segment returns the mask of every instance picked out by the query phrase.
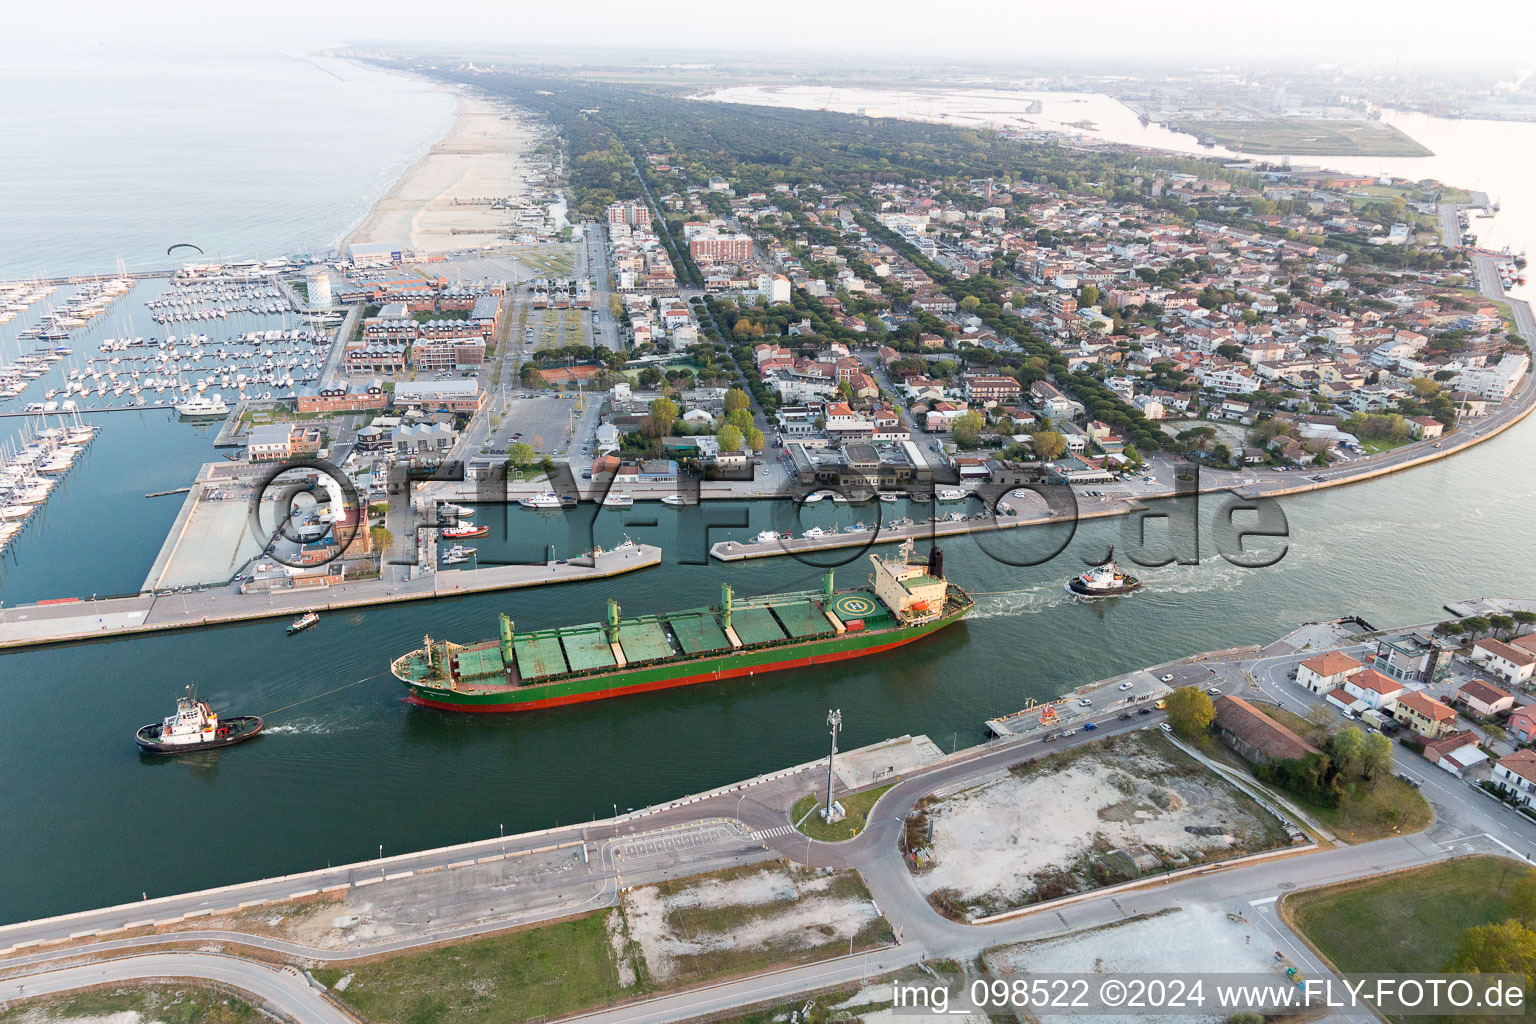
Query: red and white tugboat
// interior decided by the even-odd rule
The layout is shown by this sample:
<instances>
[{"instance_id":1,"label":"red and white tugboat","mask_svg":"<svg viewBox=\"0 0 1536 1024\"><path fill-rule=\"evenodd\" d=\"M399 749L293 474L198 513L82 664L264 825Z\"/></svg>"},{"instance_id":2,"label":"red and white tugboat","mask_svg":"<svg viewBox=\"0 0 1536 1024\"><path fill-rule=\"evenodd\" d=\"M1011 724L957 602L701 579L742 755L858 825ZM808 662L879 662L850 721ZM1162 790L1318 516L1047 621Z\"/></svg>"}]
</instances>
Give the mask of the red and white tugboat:
<instances>
[{"instance_id":1,"label":"red and white tugboat","mask_svg":"<svg viewBox=\"0 0 1536 1024\"><path fill-rule=\"evenodd\" d=\"M1109 559L1084 573L1070 579L1066 585L1068 590L1075 595L1086 598L1110 597L1129 593L1140 588L1143 584L1136 577L1120 571L1113 559L1113 549L1111 549Z\"/></svg>"},{"instance_id":2,"label":"red and white tugboat","mask_svg":"<svg viewBox=\"0 0 1536 1024\"><path fill-rule=\"evenodd\" d=\"M256 716L244 716L222 719L204 702L197 700L193 686L188 686L185 696L178 698L176 713L160 723L143 726L136 732L135 741L142 752L156 754L180 754L232 745L251 738L260 733L264 725L263 719Z\"/></svg>"}]
</instances>

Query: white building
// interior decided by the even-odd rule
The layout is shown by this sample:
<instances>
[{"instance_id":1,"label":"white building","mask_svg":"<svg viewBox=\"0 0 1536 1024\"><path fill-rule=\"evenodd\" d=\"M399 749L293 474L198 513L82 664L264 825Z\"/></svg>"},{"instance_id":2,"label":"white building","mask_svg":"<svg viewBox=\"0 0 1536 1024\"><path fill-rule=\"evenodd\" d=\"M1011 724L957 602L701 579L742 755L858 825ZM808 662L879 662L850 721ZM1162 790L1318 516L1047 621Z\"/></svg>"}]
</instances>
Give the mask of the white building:
<instances>
[{"instance_id":1,"label":"white building","mask_svg":"<svg viewBox=\"0 0 1536 1024\"><path fill-rule=\"evenodd\" d=\"M791 299L791 285L789 280L784 274L761 274L758 280L758 292L770 304L788 303Z\"/></svg>"},{"instance_id":2,"label":"white building","mask_svg":"<svg viewBox=\"0 0 1536 1024\"><path fill-rule=\"evenodd\" d=\"M1536 807L1536 752L1523 748L1504 757L1492 767L1491 780L1504 794L1527 808Z\"/></svg>"},{"instance_id":3,"label":"white building","mask_svg":"<svg viewBox=\"0 0 1536 1024\"><path fill-rule=\"evenodd\" d=\"M1475 642L1470 657L1474 663L1482 666L1490 673L1513 685L1522 685L1530 680L1536 667L1536 656L1492 638L1486 638Z\"/></svg>"},{"instance_id":4,"label":"white building","mask_svg":"<svg viewBox=\"0 0 1536 1024\"><path fill-rule=\"evenodd\" d=\"M1462 370L1455 383L1455 387L1491 401L1501 402L1509 398L1520 383L1529 367L1529 358L1524 355L1505 355L1496 366L1468 367Z\"/></svg>"},{"instance_id":5,"label":"white building","mask_svg":"<svg viewBox=\"0 0 1536 1024\"><path fill-rule=\"evenodd\" d=\"M1349 655L1334 651L1315 656L1299 663L1296 682L1316 694L1325 694L1341 686L1346 678L1364 669L1364 664Z\"/></svg>"},{"instance_id":6,"label":"white building","mask_svg":"<svg viewBox=\"0 0 1536 1024\"><path fill-rule=\"evenodd\" d=\"M331 279L325 267L321 265L312 265L305 270L305 280L308 305L312 308L329 308L333 302Z\"/></svg>"}]
</instances>

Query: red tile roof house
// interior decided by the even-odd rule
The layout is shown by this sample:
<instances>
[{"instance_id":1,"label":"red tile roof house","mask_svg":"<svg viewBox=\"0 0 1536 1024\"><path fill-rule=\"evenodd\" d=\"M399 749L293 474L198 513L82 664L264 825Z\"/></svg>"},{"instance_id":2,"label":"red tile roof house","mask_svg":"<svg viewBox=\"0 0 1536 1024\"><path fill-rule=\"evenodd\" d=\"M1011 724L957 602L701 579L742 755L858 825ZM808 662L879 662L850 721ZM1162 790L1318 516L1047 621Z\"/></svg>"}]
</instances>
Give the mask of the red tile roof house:
<instances>
[{"instance_id":1,"label":"red tile roof house","mask_svg":"<svg viewBox=\"0 0 1536 1024\"><path fill-rule=\"evenodd\" d=\"M1485 638L1474 643L1470 661L1485 667L1490 673L1498 676L1514 686L1529 682L1536 667L1536 657L1526 651L1491 638Z\"/></svg>"},{"instance_id":2,"label":"red tile roof house","mask_svg":"<svg viewBox=\"0 0 1536 1024\"><path fill-rule=\"evenodd\" d=\"M1489 759L1487 754L1478 747L1478 737L1469 730L1450 733L1424 744L1424 757L1459 778L1464 771Z\"/></svg>"},{"instance_id":3,"label":"red tile roof house","mask_svg":"<svg viewBox=\"0 0 1536 1024\"><path fill-rule=\"evenodd\" d=\"M1505 724L1506 729L1520 742L1529 743L1536 741L1536 706L1530 706L1517 709L1510 716Z\"/></svg>"},{"instance_id":4,"label":"red tile roof house","mask_svg":"<svg viewBox=\"0 0 1536 1024\"><path fill-rule=\"evenodd\" d=\"M1386 676L1373 668L1366 668L1361 671L1345 678L1342 687L1351 697L1355 703L1362 703L1369 708L1390 712L1392 708L1405 689L1402 684Z\"/></svg>"},{"instance_id":5,"label":"red tile roof house","mask_svg":"<svg viewBox=\"0 0 1536 1024\"><path fill-rule=\"evenodd\" d=\"M1399 697L1394 712L1394 717L1426 739L1434 739L1444 734L1455 720L1457 712L1441 702L1416 691L1411 691Z\"/></svg>"},{"instance_id":6,"label":"red tile roof house","mask_svg":"<svg viewBox=\"0 0 1536 1024\"><path fill-rule=\"evenodd\" d=\"M1472 680L1461 687L1457 695L1470 711L1484 718L1492 718L1511 710L1514 704L1513 695L1482 680Z\"/></svg>"},{"instance_id":7,"label":"red tile roof house","mask_svg":"<svg viewBox=\"0 0 1536 1024\"><path fill-rule=\"evenodd\" d=\"M1316 693L1323 694L1341 686L1344 679L1365 668L1361 662L1341 652L1331 651L1302 661L1298 667L1297 683Z\"/></svg>"},{"instance_id":8,"label":"red tile roof house","mask_svg":"<svg viewBox=\"0 0 1536 1024\"><path fill-rule=\"evenodd\" d=\"M1502 758L1493 767L1490 781L1507 797L1527 808L1536 807L1536 752L1522 749Z\"/></svg>"}]
</instances>

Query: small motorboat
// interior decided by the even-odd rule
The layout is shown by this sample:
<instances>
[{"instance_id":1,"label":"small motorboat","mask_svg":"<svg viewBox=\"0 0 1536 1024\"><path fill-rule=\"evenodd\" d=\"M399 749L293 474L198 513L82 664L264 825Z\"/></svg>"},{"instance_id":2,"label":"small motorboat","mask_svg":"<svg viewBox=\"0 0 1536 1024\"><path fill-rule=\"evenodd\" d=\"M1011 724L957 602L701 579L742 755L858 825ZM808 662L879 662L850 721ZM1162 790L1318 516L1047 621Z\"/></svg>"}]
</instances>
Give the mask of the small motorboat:
<instances>
[{"instance_id":1,"label":"small motorboat","mask_svg":"<svg viewBox=\"0 0 1536 1024\"><path fill-rule=\"evenodd\" d=\"M298 618L291 622L286 631L289 636L311 628L319 622L319 617L317 613L310 611L305 613Z\"/></svg>"},{"instance_id":2,"label":"small motorboat","mask_svg":"<svg viewBox=\"0 0 1536 1024\"><path fill-rule=\"evenodd\" d=\"M256 736L264 727L263 719L255 715L221 719L207 703L197 700L194 687L188 685L185 696L178 698L177 711L162 722L143 726L136 732L135 741L142 752L153 754L180 754L232 745Z\"/></svg>"},{"instance_id":3,"label":"small motorboat","mask_svg":"<svg viewBox=\"0 0 1536 1024\"><path fill-rule=\"evenodd\" d=\"M827 492L822 491L819 491L806 495L803 500L802 504L815 504L824 500L827 496Z\"/></svg>"},{"instance_id":4,"label":"small motorboat","mask_svg":"<svg viewBox=\"0 0 1536 1024\"><path fill-rule=\"evenodd\" d=\"M476 548L459 545L454 545L443 554L443 563L447 565L460 564L469 560L476 552Z\"/></svg>"},{"instance_id":5,"label":"small motorboat","mask_svg":"<svg viewBox=\"0 0 1536 1024\"><path fill-rule=\"evenodd\" d=\"M888 503L894 503L899 500L897 494L893 492L882 492L879 499L881 502Z\"/></svg>"},{"instance_id":6,"label":"small motorboat","mask_svg":"<svg viewBox=\"0 0 1536 1024\"><path fill-rule=\"evenodd\" d=\"M681 495L675 494L669 494L664 496L660 499L663 504L672 507L684 507L690 503Z\"/></svg>"},{"instance_id":7,"label":"small motorboat","mask_svg":"<svg viewBox=\"0 0 1536 1024\"><path fill-rule=\"evenodd\" d=\"M623 492L610 492L603 497L601 504L606 507L628 508L634 506L634 498L629 493Z\"/></svg>"},{"instance_id":8,"label":"small motorboat","mask_svg":"<svg viewBox=\"0 0 1536 1024\"><path fill-rule=\"evenodd\" d=\"M442 501L437 507L438 516L445 519L472 518L475 514L475 509Z\"/></svg>"}]
</instances>

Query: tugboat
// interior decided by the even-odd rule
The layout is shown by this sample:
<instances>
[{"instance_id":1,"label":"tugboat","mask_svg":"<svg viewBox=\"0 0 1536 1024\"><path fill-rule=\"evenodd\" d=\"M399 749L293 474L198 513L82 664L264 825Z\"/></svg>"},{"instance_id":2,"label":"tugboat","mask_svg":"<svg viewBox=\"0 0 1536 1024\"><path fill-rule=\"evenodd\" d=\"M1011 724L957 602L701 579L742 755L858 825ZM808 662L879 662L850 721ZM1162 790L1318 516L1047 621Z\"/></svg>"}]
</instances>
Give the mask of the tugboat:
<instances>
[{"instance_id":1,"label":"tugboat","mask_svg":"<svg viewBox=\"0 0 1536 1024\"><path fill-rule=\"evenodd\" d=\"M287 628L287 635L292 635L303 631L317 624L319 620L317 613L310 611L305 613L291 623Z\"/></svg>"},{"instance_id":2,"label":"tugboat","mask_svg":"<svg viewBox=\"0 0 1536 1024\"><path fill-rule=\"evenodd\" d=\"M1112 548L1109 559L1086 572L1070 579L1066 586L1070 592L1080 597L1093 598L1116 596L1129 593L1142 587L1141 581L1135 577L1120 571L1113 560Z\"/></svg>"},{"instance_id":3,"label":"tugboat","mask_svg":"<svg viewBox=\"0 0 1536 1024\"><path fill-rule=\"evenodd\" d=\"M260 733L264 725L263 719L257 716L244 716L223 720L204 702L197 700L194 687L188 685L185 696L178 698L176 714L168 717L161 723L143 726L136 732L135 741L142 752L154 754L181 754L231 745L251 738Z\"/></svg>"},{"instance_id":4,"label":"tugboat","mask_svg":"<svg viewBox=\"0 0 1536 1024\"><path fill-rule=\"evenodd\" d=\"M440 530L440 537L450 539L474 538L484 536L489 533L489 528L484 526L476 526L472 524L463 525Z\"/></svg>"}]
</instances>

